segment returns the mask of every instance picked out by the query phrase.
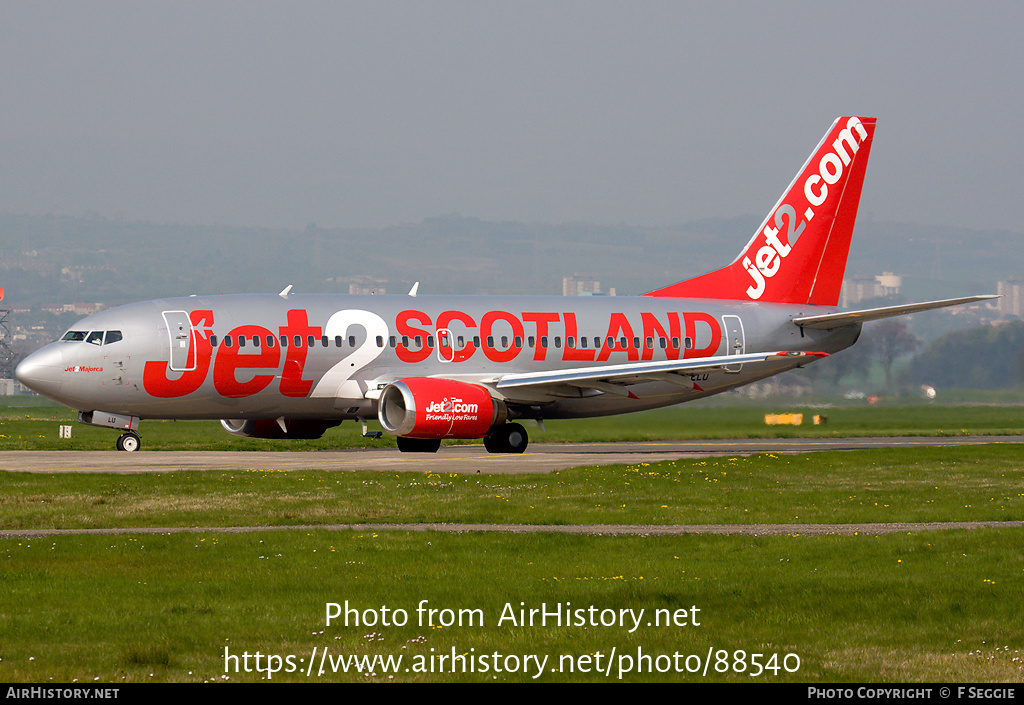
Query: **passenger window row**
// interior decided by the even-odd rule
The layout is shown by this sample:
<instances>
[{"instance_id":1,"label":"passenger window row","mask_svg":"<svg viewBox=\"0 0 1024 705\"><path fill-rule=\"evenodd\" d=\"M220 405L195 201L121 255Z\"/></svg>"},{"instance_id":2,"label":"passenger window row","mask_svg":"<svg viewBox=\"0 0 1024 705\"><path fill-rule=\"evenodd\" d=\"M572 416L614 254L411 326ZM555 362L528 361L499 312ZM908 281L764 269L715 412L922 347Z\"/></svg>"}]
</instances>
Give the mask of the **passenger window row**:
<instances>
[{"instance_id":1,"label":"passenger window row","mask_svg":"<svg viewBox=\"0 0 1024 705\"><path fill-rule=\"evenodd\" d=\"M235 346L243 348L249 345L258 348L262 346L271 348L276 347L316 347L318 343L321 347L328 348L333 343L334 347L341 348L346 344L350 347L356 347L357 341L356 336L348 336L347 340L340 336L336 336L332 339L327 336L316 337L311 335L304 338L298 335L291 337L284 335L277 337L270 335L262 337L257 335L247 336L242 335L235 337L227 335L220 339L215 335L210 338L211 346L215 347L219 344L229 348ZM384 341L382 336L376 336L375 342L378 348L384 347Z\"/></svg>"},{"instance_id":2,"label":"passenger window row","mask_svg":"<svg viewBox=\"0 0 1024 705\"><path fill-rule=\"evenodd\" d=\"M565 338L566 348L576 348L578 343L580 349L589 348L591 339L594 349L601 349L603 341L609 348L621 350L629 349L631 341L633 349L640 349L641 338L635 337L631 340L625 337L615 338L610 336L603 340L600 336L591 338L581 336L578 340L572 336ZM402 336L400 339L402 347L409 348L412 341L416 347L423 347L423 336ZM671 341L671 349L679 349L680 337L665 338L660 336L657 340L661 349L667 349ZM466 347L466 339L462 336L455 336L457 350ZM539 347L546 349L550 347L548 336L540 336ZM563 339L559 336L554 336L551 342L554 348L562 348ZM528 336L526 340L528 348L537 348L537 339L533 336ZM523 348L523 338L516 335L511 344L516 348ZM510 348L508 335L499 337L501 347L506 349ZM689 337L685 337L683 343L686 349L693 349L693 340ZM655 348L655 338L648 336L645 341L647 348ZM487 346L495 349L495 336L487 336ZM442 335L441 342L444 347L450 347L450 337ZM390 335L389 346L395 349L399 339ZM481 340L480 336L473 336L472 344L479 349ZM427 346L434 347L434 336L426 336Z\"/></svg>"},{"instance_id":3,"label":"passenger window row","mask_svg":"<svg viewBox=\"0 0 1024 705\"><path fill-rule=\"evenodd\" d=\"M357 341L356 336L336 336L332 339L327 336L285 336L236 336L226 335L220 341L215 334L210 341L213 348L221 344L226 348L236 345L240 348L250 345L254 347L303 347L331 347L356 347ZM635 336L631 341L625 337L615 338L610 336L603 340L599 337L576 337L570 336L565 339L566 347L586 349L592 344L594 349L600 349L605 342L610 349L628 350L630 341L634 349L640 349L641 338ZM71 342L84 342L96 345L115 343L123 339L121 331L78 331L70 330L60 340ZM659 337L657 342L661 349L678 349L681 341L677 336L670 339ZM538 341L533 335L526 338L527 347L534 348L539 341L540 348L549 349L549 336L541 336ZM402 347L409 348L411 341L418 347L423 347L423 336L401 336ZM456 336L457 349L462 349L467 345L464 336ZM523 338L516 335L511 344L516 348L523 348ZM509 336L500 336L500 346L506 349L510 347ZM559 335L552 338L553 348L561 348L563 340ZM397 336L390 336L388 342L390 348L395 348L399 342ZM693 349L693 342L690 337L684 337L683 344L686 349ZM645 340L646 348L654 348L655 338L648 336ZM383 336L376 336L375 343L378 348L384 347ZM487 336L487 346L495 348L495 336ZM434 348L434 336L430 335L426 338L427 347ZM479 336L474 336L471 343L479 349L481 340ZM442 336L442 344L446 347L450 345L448 336Z\"/></svg>"}]
</instances>

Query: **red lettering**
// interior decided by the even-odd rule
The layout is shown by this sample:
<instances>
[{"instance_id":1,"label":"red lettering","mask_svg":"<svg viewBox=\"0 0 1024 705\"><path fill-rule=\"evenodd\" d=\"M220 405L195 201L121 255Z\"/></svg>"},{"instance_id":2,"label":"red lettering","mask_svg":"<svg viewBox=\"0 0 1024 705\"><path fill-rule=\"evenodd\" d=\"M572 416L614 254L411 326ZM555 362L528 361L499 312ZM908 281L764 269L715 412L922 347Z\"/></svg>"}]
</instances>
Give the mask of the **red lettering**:
<instances>
[{"instance_id":1,"label":"red lettering","mask_svg":"<svg viewBox=\"0 0 1024 705\"><path fill-rule=\"evenodd\" d=\"M671 360L679 359L680 348L670 342L674 339L678 341L681 336L680 315L676 312L668 312L669 328L668 334L653 313L643 312L641 315L644 335L642 360L648 361L653 359L654 347L649 347L646 340L650 337L652 345L656 347L660 347L660 339L667 339L666 359Z\"/></svg>"},{"instance_id":2,"label":"red lettering","mask_svg":"<svg viewBox=\"0 0 1024 705\"><path fill-rule=\"evenodd\" d=\"M606 361L611 352L626 352L629 361L638 361L640 352L632 345L633 330L624 314L620 313L612 313L610 317L608 332L597 361ZM620 331L626 339L626 346L622 345L619 339ZM613 344L609 347L607 338L613 338Z\"/></svg>"},{"instance_id":3,"label":"red lettering","mask_svg":"<svg viewBox=\"0 0 1024 705\"><path fill-rule=\"evenodd\" d=\"M563 360L568 361L593 361L597 351L592 349L584 349L579 346L579 342L580 338L577 334L577 325L575 313L565 312L565 332L566 338L575 338L577 347L571 348L567 346L563 349Z\"/></svg>"},{"instance_id":4,"label":"red lettering","mask_svg":"<svg viewBox=\"0 0 1024 705\"><path fill-rule=\"evenodd\" d=\"M701 312L687 312L683 314L686 330L686 336L693 340L694 348L685 350L684 358L706 357L714 355L718 350L722 336L722 331L717 320L709 314ZM699 321L709 326L711 335L709 344L702 348L696 348L697 340L696 325Z\"/></svg>"},{"instance_id":5,"label":"red lettering","mask_svg":"<svg viewBox=\"0 0 1024 705\"><path fill-rule=\"evenodd\" d=\"M194 349L189 351L188 359L195 357L195 368L189 371L181 372L173 379L169 379L170 361L146 361L143 372L143 386L146 392L155 397L162 398L181 397L196 391L203 383L208 373L212 356L212 340L213 332L210 328L215 320L212 310L191 311L190 318L193 329L190 344ZM201 325L205 328L201 333L194 328Z\"/></svg>"},{"instance_id":6,"label":"red lettering","mask_svg":"<svg viewBox=\"0 0 1024 705\"><path fill-rule=\"evenodd\" d=\"M558 313L550 312L523 312L522 317L525 322L535 323L536 327L536 342L534 356L534 361L542 361L546 359L547 347L541 345L541 338L549 336L549 323L558 322L560 317ZM566 335L570 335L567 330Z\"/></svg>"},{"instance_id":7,"label":"red lettering","mask_svg":"<svg viewBox=\"0 0 1024 705\"><path fill-rule=\"evenodd\" d=\"M280 361L280 348L265 346L245 348L236 345L231 347L221 346L216 357L213 374L214 385L219 394L228 398L238 398L252 395L266 388L274 379L275 374L255 375L247 382L239 382L236 375L238 370L268 369L276 371ZM265 340L265 336L272 335L270 331L262 327L253 325L245 325L233 329L229 335L248 338L259 336Z\"/></svg>"},{"instance_id":8,"label":"red lettering","mask_svg":"<svg viewBox=\"0 0 1024 705\"><path fill-rule=\"evenodd\" d=\"M302 379L308 348L308 336L320 337L322 333L321 327L309 325L307 311L298 309L287 311L287 325L279 329L280 334L288 337L289 344L286 350L285 360L281 378L280 391L284 396L295 397L306 397L313 386L313 381ZM294 345L295 336L299 336L301 340L301 345ZM218 355L218 364L220 356L224 354L224 349Z\"/></svg>"},{"instance_id":9,"label":"red lettering","mask_svg":"<svg viewBox=\"0 0 1024 705\"><path fill-rule=\"evenodd\" d=\"M476 324L472 317L462 311L445 311L438 316L436 330L449 329L451 321L456 320L466 325L467 329L475 328ZM476 352L476 346L472 340L472 336L466 334L464 346L460 349L456 349L454 343L458 336L453 331L448 343L452 350L452 362L461 362L470 358ZM441 342L439 337L438 343L440 347Z\"/></svg>"},{"instance_id":10,"label":"red lettering","mask_svg":"<svg viewBox=\"0 0 1024 705\"><path fill-rule=\"evenodd\" d=\"M491 361L501 363L511 361L520 353L521 349L514 344L515 336L522 340L524 336L524 327L517 317L506 311L491 311L483 315L480 326L483 352ZM488 340L492 335L492 330L494 323L499 320L505 320L511 327L512 338L511 345L505 350L500 350L492 346Z\"/></svg>"},{"instance_id":11,"label":"red lettering","mask_svg":"<svg viewBox=\"0 0 1024 705\"><path fill-rule=\"evenodd\" d=\"M418 363L426 359L431 353L431 348L428 344L427 338L430 334L427 330L411 327L408 322L411 319L427 326L431 325L431 319L425 312L413 310L407 310L399 313L396 319L396 326L399 336L412 338L420 334L423 345L415 351L402 343L402 337L397 340L396 353L400 360L409 363Z\"/></svg>"},{"instance_id":12,"label":"red lettering","mask_svg":"<svg viewBox=\"0 0 1024 705\"><path fill-rule=\"evenodd\" d=\"M323 328L309 324L307 310L295 309L287 312L287 323L278 330L290 343L283 351L278 345L220 346L214 360L213 337L214 314L212 310L193 311L189 314L192 330L188 360L196 362L193 370L172 372L169 361L147 360L143 370L143 386L147 393L158 398L182 397L200 390L213 366L213 386L220 395L230 398L247 397L266 389L280 370L280 394L290 397L306 397L315 383L303 378L309 347L308 338L321 338ZM662 339L679 340L682 328L694 347L670 345L663 350L667 359L708 357L717 353L724 334L719 323L711 314L700 312L666 312L667 324L652 312L641 312L644 341L639 348L635 342L634 330L625 313L610 313L607 331L599 350L580 347L576 313L570 312L526 311L521 318L507 311L489 311L482 316L479 326L482 349L488 360L497 363L511 362L521 353L525 335L524 323L533 324L537 336L533 361L546 361L547 349L540 340L558 332L557 325L563 318L565 339L561 360L575 362L606 362L613 353L625 352L629 361L652 360ZM431 342L432 320L426 312L406 309L396 316L397 333L404 337L419 337L423 344L415 348L399 340L395 354L405 363L420 363L434 352ZM477 326L472 316L462 311L450 310L438 314L436 330L448 329L454 322L458 333L471 333ZM457 335L451 334L445 344L452 347L452 361L461 362L472 358L478 347L471 335L466 335L463 346L456 350ZM257 325L243 325L229 332L233 338L265 340L273 335L270 330ZM508 333L511 345L495 346L493 338L495 329L503 337ZM577 344L571 347L567 344L570 339ZM698 340L707 344L698 348ZM297 337L301 345L293 344Z\"/></svg>"}]
</instances>

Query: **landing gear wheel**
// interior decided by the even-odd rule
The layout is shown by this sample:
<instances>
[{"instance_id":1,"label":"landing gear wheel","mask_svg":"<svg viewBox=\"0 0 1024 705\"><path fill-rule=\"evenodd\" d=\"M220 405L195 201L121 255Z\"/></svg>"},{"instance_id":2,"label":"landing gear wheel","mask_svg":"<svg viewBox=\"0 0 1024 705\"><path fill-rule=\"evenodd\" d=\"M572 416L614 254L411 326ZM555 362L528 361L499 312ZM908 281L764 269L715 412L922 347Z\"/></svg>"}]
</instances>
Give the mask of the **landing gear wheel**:
<instances>
[{"instance_id":1,"label":"landing gear wheel","mask_svg":"<svg viewBox=\"0 0 1024 705\"><path fill-rule=\"evenodd\" d=\"M524 453L528 444L528 436L524 427L516 423L508 424L504 427L505 444L508 453Z\"/></svg>"},{"instance_id":2,"label":"landing gear wheel","mask_svg":"<svg viewBox=\"0 0 1024 705\"><path fill-rule=\"evenodd\" d=\"M511 423L494 430L484 438L485 449L491 453L523 453L528 445L528 434L522 425L515 423Z\"/></svg>"},{"instance_id":3,"label":"landing gear wheel","mask_svg":"<svg viewBox=\"0 0 1024 705\"><path fill-rule=\"evenodd\" d=\"M423 439L404 437L397 437L396 441L398 448L401 452L416 452L433 453L437 452L441 444L441 439Z\"/></svg>"},{"instance_id":4,"label":"landing gear wheel","mask_svg":"<svg viewBox=\"0 0 1024 705\"><path fill-rule=\"evenodd\" d=\"M116 446L119 451L134 452L140 448L141 444L141 438L137 433L130 431L121 435L116 442Z\"/></svg>"}]
</instances>

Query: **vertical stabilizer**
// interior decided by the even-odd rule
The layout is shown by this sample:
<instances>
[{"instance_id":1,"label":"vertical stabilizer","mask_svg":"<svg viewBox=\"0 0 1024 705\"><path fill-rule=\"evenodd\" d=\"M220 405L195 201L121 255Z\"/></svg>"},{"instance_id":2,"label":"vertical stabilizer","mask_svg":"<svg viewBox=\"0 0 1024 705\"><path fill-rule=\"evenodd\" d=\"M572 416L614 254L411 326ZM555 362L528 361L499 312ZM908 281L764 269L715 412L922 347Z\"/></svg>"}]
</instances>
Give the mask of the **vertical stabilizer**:
<instances>
[{"instance_id":1,"label":"vertical stabilizer","mask_svg":"<svg viewBox=\"0 0 1024 705\"><path fill-rule=\"evenodd\" d=\"M646 296L709 298L835 306L838 301L876 122L875 118L847 116L837 119L753 237L736 260L722 269L651 292Z\"/></svg>"}]
</instances>

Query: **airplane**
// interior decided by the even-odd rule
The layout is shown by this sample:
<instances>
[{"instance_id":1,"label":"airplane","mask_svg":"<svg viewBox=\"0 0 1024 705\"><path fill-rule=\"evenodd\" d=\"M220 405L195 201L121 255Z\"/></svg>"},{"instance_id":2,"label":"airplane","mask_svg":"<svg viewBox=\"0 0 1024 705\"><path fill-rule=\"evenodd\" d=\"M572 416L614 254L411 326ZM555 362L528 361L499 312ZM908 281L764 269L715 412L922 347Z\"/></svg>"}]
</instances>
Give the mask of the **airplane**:
<instances>
[{"instance_id":1,"label":"airplane","mask_svg":"<svg viewBox=\"0 0 1024 705\"><path fill-rule=\"evenodd\" d=\"M85 317L58 339L26 357L16 368L16 378L26 387L78 411L81 423L124 430L115 444L122 451L140 448L139 424L142 419L218 419L231 434L262 438L316 438L345 420L377 419L403 452L436 452L446 438L480 439L491 453L524 453L529 441L522 421L603 416L663 407L717 394L811 363L855 343L864 322L996 297L977 296L861 310L841 310L837 305L877 119L845 115L834 122L735 261L721 269L633 297L480 296L421 296L415 285L408 295L300 295L287 288L279 294L192 296L128 304Z\"/></svg>"}]
</instances>

